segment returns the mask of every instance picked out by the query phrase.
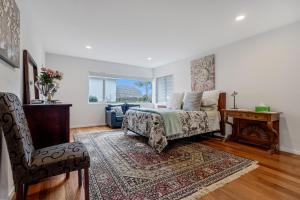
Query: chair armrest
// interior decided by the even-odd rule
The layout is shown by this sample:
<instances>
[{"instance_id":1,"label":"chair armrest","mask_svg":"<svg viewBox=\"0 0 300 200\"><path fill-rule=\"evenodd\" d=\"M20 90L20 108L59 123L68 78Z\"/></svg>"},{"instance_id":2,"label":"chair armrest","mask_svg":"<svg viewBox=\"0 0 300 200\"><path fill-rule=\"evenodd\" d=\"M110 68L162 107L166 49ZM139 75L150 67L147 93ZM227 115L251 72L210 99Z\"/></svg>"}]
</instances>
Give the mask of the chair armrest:
<instances>
[{"instance_id":1,"label":"chair armrest","mask_svg":"<svg viewBox=\"0 0 300 200\"><path fill-rule=\"evenodd\" d=\"M106 122L107 124L111 124L112 122L116 122L116 113L113 111L106 111Z\"/></svg>"}]
</instances>

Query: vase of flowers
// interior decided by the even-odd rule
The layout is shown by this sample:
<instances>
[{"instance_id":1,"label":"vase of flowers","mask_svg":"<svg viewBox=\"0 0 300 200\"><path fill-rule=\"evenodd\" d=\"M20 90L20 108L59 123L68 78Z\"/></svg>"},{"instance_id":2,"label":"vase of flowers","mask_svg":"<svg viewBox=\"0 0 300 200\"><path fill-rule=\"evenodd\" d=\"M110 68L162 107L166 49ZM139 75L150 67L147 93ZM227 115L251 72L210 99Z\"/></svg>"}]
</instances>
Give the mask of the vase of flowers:
<instances>
[{"instance_id":1,"label":"vase of flowers","mask_svg":"<svg viewBox=\"0 0 300 200\"><path fill-rule=\"evenodd\" d=\"M61 72L57 71L44 67L42 67L41 70L40 74L37 76L37 80L35 84L35 85L43 96L44 96L44 100L51 102L54 94L56 93L58 88L59 88L59 84L58 81L63 79L63 75Z\"/></svg>"}]
</instances>

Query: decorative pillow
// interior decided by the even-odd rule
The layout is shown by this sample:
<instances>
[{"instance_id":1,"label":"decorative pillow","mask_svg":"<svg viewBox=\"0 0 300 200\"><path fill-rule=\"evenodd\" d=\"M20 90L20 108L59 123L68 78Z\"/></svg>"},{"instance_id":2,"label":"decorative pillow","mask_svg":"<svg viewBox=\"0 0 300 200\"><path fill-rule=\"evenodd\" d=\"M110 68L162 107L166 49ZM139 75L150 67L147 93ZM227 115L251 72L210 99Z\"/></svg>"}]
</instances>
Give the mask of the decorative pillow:
<instances>
[{"instance_id":1,"label":"decorative pillow","mask_svg":"<svg viewBox=\"0 0 300 200\"><path fill-rule=\"evenodd\" d=\"M120 106L115 106L111 107L111 110L116 113L116 116L123 116L124 114L122 110L122 107Z\"/></svg>"},{"instance_id":2,"label":"decorative pillow","mask_svg":"<svg viewBox=\"0 0 300 200\"><path fill-rule=\"evenodd\" d=\"M178 110L182 108L182 104L184 95L184 93L174 93L170 96L172 97L168 100L167 107L167 108L171 109Z\"/></svg>"},{"instance_id":3,"label":"decorative pillow","mask_svg":"<svg viewBox=\"0 0 300 200\"><path fill-rule=\"evenodd\" d=\"M218 90L210 90L212 91L207 91L203 92L202 102L202 106L217 106L218 104L219 97L220 91Z\"/></svg>"},{"instance_id":4,"label":"decorative pillow","mask_svg":"<svg viewBox=\"0 0 300 200\"><path fill-rule=\"evenodd\" d=\"M203 93L201 92L189 92L185 93L185 94L183 106L183 110L188 111L200 111L201 103L201 101Z\"/></svg>"}]
</instances>

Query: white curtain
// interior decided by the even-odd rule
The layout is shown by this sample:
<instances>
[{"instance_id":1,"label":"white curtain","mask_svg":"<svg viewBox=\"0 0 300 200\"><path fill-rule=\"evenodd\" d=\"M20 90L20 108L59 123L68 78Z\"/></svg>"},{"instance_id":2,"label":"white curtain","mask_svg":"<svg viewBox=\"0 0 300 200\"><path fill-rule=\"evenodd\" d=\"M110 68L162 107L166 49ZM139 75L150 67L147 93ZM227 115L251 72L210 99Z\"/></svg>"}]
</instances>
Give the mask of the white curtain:
<instances>
[{"instance_id":1,"label":"white curtain","mask_svg":"<svg viewBox=\"0 0 300 200\"><path fill-rule=\"evenodd\" d=\"M103 89L104 83L103 79L90 77L89 82L89 96L92 96L97 97L98 102L102 102L104 101L104 97L103 93L104 91Z\"/></svg>"},{"instance_id":2,"label":"white curtain","mask_svg":"<svg viewBox=\"0 0 300 200\"><path fill-rule=\"evenodd\" d=\"M108 102L115 102L116 100L116 80L114 79L106 79L105 82L105 101Z\"/></svg>"}]
</instances>

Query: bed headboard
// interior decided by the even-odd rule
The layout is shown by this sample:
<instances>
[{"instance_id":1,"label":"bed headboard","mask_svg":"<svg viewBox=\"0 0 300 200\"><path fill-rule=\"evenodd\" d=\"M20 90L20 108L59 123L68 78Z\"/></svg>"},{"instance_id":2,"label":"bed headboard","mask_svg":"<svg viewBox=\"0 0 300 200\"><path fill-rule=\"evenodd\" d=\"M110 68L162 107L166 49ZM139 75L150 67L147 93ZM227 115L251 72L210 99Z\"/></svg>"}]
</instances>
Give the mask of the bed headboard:
<instances>
[{"instance_id":1,"label":"bed headboard","mask_svg":"<svg viewBox=\"0 0 300 200\"><path fill-rule=\"evenodd\" d=\"M226 94L225 92L221 92L219 95L218 106L218 111L219 111L221 115L220 126L220 131L222 135L225 135L225 126L224 117L224 113L223 109L226 109Z\"/></svg>"}]
</instances>

